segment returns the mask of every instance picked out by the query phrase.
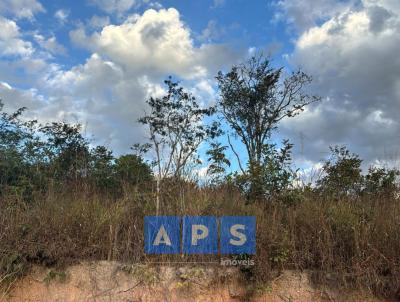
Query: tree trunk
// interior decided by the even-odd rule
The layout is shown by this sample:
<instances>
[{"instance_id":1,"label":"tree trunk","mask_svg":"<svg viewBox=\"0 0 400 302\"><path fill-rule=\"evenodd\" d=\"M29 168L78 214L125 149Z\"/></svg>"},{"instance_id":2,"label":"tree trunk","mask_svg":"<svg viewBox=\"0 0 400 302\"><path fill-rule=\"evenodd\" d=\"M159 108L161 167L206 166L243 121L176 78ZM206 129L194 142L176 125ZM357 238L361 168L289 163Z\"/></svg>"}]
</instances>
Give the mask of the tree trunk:
<instances>
[{"instance_id":1,"label":"tree trunk","mask_svg":"<svg viewBox=\"0 0 400 302\"><path fill-rule=\"evenodd\" d=\"M160 176L157 177L156 188L156 216L160 215L159 214L160 200Z\"/></svg>"}]
</instances>

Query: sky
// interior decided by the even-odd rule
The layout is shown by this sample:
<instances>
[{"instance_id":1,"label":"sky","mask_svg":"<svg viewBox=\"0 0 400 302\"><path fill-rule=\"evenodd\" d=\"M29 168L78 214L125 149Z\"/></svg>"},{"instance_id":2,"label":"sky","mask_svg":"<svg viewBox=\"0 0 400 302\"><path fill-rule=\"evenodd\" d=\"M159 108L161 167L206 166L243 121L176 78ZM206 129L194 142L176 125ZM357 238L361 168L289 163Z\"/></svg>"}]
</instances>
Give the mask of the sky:
<instances>
[{"instance_id":1,"label":"sky","mask_svg":"<svg viewBox=\"0 0 400 302\"><path fill-rule=\"evenodd\" d=\"M317 166L327 155L329 145L345 145L364 159L365 165L381 163L397 164L400 153L400 1L396 0L256 0L252 1L238 0L155 1L149 0L0 0L0 96L8 112L23 106L28 107L27 117L37 119L42 122L63 121L83 124L86 135L92 137L95 143L106 145L117 153L127 152L134 143L145 141L146 132L136 121L146 110L145 100L150 96L158 96L163 94L162 82L169 75L179 78L185 87L193 93L203 105L213 104L218 97L214 76L220 70L224 70L258 52L263 52L272 56L274 67L284 66L288 72L300 68L313 77L312 92L320 96L322 101L309 107L299 117L283 120L273 139L289 138L294 145L294 155L296 166L307 169Z\"/></svg>"}]
</instances>

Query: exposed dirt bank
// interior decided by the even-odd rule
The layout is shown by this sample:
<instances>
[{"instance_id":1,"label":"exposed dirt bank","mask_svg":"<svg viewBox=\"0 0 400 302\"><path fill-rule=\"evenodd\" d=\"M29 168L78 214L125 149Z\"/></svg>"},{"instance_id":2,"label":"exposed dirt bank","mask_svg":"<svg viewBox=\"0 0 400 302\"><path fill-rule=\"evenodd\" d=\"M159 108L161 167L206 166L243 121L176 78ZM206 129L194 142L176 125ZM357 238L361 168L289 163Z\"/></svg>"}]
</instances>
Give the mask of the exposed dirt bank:
<instances>
[{"instance_id":1,"label":"exposed dirt bank","mask_svg":"<svg viewBox=\"0 0 400 302\"><path fill-rule=\"evenodd\" d=\"M238 270L218 267L154 267L133 265L128 266L113 262L105 262L85 263L71 267L64 271L59 271L38 267L34 268L30 274L15 284L8 294L0 298L0 302L27 301L122 301L128 302L149 301L260 301L282 302L337 301L385 301L372 296L371 294L358 292L346 293L330 289L314 288L309 280L308 274L286 271L269 284L255 288L237 280Z\"/></svg>"}]
</instances>

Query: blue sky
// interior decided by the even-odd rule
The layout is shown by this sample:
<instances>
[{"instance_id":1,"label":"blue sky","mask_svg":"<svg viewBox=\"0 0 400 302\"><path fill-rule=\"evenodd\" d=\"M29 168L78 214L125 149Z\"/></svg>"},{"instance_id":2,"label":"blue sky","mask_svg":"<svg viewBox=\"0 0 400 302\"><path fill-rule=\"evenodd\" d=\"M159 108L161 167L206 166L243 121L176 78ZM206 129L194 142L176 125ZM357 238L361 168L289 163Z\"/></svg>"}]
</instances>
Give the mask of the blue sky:
<instances>
[{"instance_id":1,"label":"blue sky","mask_svg":"<svg viewBox=\"0 0 400 302\"><path fill-rule=\"evenodd\" d=\"M364 158L366 163L398 163L400 128L398 117L400 112L400 3L396 0L275 0L271 1L215 0L182 1L116 0L51 1L47 0L1 0L0 7L0 96L9 112L23 105L29 107L28 118L36 118L43 122L58 120L83 123L87 134L94 137L95 142L107 145L118 153L127 152L133 143L143 141L147 133L134 121L146 111L145 99L151 95L162 95L162 79L171 74L182 80L186 87L206 104L214 102L218 95L214 79L218 70L225 70L253 53L262 51L273 56L275 66L285 66L288 71L300 67L314 78L311 89L322 97L323 101L310 107L301 116L281 122L275 139L288 138L295 144L295 159L298 166L305 168L317 167L326 154L329 145L344 144Z\"/></svg>"},{"instance_id":2,"label":"blue sky","mask_svg":"<svg viewBox=\"0 0 400 302\"><path fill-rule=\"evenodd\" d=\"M67 54L58 55L55 61L67 67L71 67L75 64L84 62L90 52L74 46L68 33L81 25L88 24L93 16L110 20L110 24L121 24L131 14L143 14L147 9L174 8L180 13L180 19L189 27L195 46L207 42L228 44L239 51L252 47L274 53L279 51L279 55L293 50L293 43L289 40L294 37L284 20L278 20L276 16L277 12L277 3L258 0L249 5L245 0L231 0L228 5L225 1L162 1L162 4L157 2L139 3L133 1L132 7L120 13L111 11L103 7L100 0L98 5L95 1L78 2L64 1L49 1L41 0L41 4L45 10L34 15L34 19L29 18L19 19L18 24L24 32L37 31L46 37L55 36L58 42L68 50ZM285 61L281 61L279 56L274 57L281 64L285 64ZM66 16L63 21L60 16ZM93 31L89 27L87 31Z\"/></svg>"}]
</instances>

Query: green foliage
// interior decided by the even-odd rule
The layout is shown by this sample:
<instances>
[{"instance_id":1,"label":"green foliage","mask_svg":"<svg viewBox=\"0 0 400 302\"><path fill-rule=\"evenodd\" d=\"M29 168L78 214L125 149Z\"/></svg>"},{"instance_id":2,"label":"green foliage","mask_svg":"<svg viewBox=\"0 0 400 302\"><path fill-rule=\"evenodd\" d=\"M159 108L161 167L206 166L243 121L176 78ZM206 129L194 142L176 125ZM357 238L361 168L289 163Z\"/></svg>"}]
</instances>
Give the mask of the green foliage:
<instances>
[{"instance_id":1,"label":"green foliage","mask_svg":"<svg viewBox=\"0 0 400 302\"><path fill-rule=\"evenodd\" d=\"M123 155L116 159L115 164L115 168L117 179L123 183L132 184L138 184L152 180L152 172L150 167L144 162L142 158L136 155L129 154L127 155Z\"/></svg>"},{"instance_id":2,"label":"green foliage","mask_svg":"<svg viewBox=\"0 0 400 302\"><path fill-rule=\"evenodd\" d=\"M21 116L27 108L22 108L11 114L5 112L1 112L3 108L3 104L0 100L0 188L0 195L5 192L14 192L16 195L26 197L26 199L30 199L32 183L40 184L40 179L36 173L40 168L40 163L34 168L32 164L42 157L36 151L39 145L35 132L36 121L22 121Z\"/></svg>"},{"instance_id":3,"label":"green foliage","mask_svg":"<svg viewBox=\"0 0 400 302\"><path fill-rule=\"evenodd\" d=\"M331 152L331 156L325 163L323 167L324 176L317 182L317 189L324 194L332 195L338 197L342 196L353 197L364 195L381 195L383 194L392 195L396 192L397 186L397 178L400 174L400 171L396 169L390 169L378 167L369 167L367 175L362 175L361 165L362 161L357 154L351 153L345 146L339 147L330 147Z\"/></svg>"},{"instance_id":4,"label":"green foliage","mask_svg":"<svg viewBox=\"0 0 400 302\"><path fill-rule=\"evenodd\" d=\"M362 161L358 155L352 153L345 147L334 146L336 147L330 147L331 155L329 159L324 163L323 168L324 176L317 183L318 188L324 193L337 196L350 195L357 195L361 192L363 178L361 172L361 165Z\"/></svg>"},{"instance_id":5,"label":"green foliage","mask_svg":"<svg viewBox=\"0 0 400 302\"><path fill-rule=\"evenodd\" d=\"M263 154L262 179L263 189L263 193L269 196L277 195L288 188L291 184L295 176L295 174L291 167L292 162L291 153L293 146L288 140L284 140L282 144L283 145L278 151L274 144L268 144L264 146Z\"/></svg>"},{"instance_id":6,"label":"green foliage","mask_svg":"<svg viewBox=\"0 0 400 302\"><path fill-rule=\"evenodd\" d=\"M367 174L364 179L364 186L363 193L369 195L384 194L393 195L397 188L396 182L397 178L400 174L400 171L396 169L379 168L375 167L370 167Z\"/></svg>"},{"instance_id":7,"label":"green foliage","mask_svg":"<svg viewBox=\"0 0 400 302\"><path fill-rule=\"evenodd\" d=\"M140 282L142 282L145 284L150 286L158 284L160 282L160 278L155 268L144 264L135 264L131 265L126 265L122 267L122 270L128 274L132 275L132 276Z\"/></svg>"},{"instance_id":8,"label":"green foliage","mask_svg":"<svg viewBox=\"0 0 400 302\"><path fill-rule=\"evenodd\" d=\"M209 166L207 171L207 175L211 177L211 183L215 185L222 183L224 175L226 171L226 167L230 167L231 163L226 157L225 152L228 147L227 146L223 146L218 142L213 142L210 144L210 148L206 153L208 157Z\"/></svg>"},{"instance_id":9,"label":"green foliage","mask_svg":"<svg viewBox=\"0 0 400 302\"><path fill-rule=\"evenodd\" d=\"M89 155L88 141L81 135L81 125L71 125L64 123L52 122L54 123L48 124L41 128L42 133L47 137L47 150L51 164L51 169L57 179L66 180L74 180L76 181L83 177L87 171Z\"/></svg>"},{"instance_id":10,"label":"green foliage","mask_svg":"<svg viewBox=\"0 0 400 302\"><path fill-rule=\"evenodd\" d=\"M1 111L0 120L0 194L7 194L15 196L29 202L33 201L35 193L42 193L47 191L51 185L63 187L59 185L75 186L90 185L102 191L117 194L122 191L122 186L136 185L152 180L151 168L137 155L124 155L119 158L115 159L111 152L105 146L89 147L89 142L81 133L81 126L64 123L52 123L40 126L36 121L23 121L22 116L26 108L22 108L11 114ZM3 106L0 101L0 112Z\"/></svg>"},{"instance_id":11,"label":"green foliage","mask_svg":"<svg viewBox=\"0 0 400 302\"><path fill-rule=\"evenodd\" d=\"M275 265L280 266L282 267L287 261L289 257L289 252L288 248L282 247L274 247L272 250L270 258L270 262L271 260Z\"/></svg>"},{"instance_id":12,"label":"green foliage","mask_svg":"<svg viewBox=\"0 0 400 302\"><path fill-rule=\"evenodd\" d=\"M281 120L298 115L307 105L320 99L320 98L306 93L305 88L311 81L311 77L301 71L297 71L290 76L283 79L283 68L273 68L270 60L262 56L253 56L245 63L235 66L227 73L219 72L217 78L220 94L217 107L222 118L229 126L231 131L243 144L247 154L247 167L241 163L242 159L231 144L228 132L228 140L231 148L237 158L242 174L251 187L250 189L252 199L258 199L272 190L269 185L273 183L279 186L275 190L279 190L283 186L280 182L288 178L288 175L281 175L278 166L282 164L276 151L271 149L276 146L269 143L273 132ZM282 174L286 174L285 169Z\"/></svg>"},{"instance_id":13,"label":"green foliage","mask_svg":"<svg viewBox=\"0 0 400 302\"><path fill-rule=\"evenodd\" d=\"M232 178L234 183L247 197L250 202L260 198L271 199L286 191L291 185L296 175L295 174L291 167L291 150L293 146L287 140L283 140L282 148L278 149L275 144L265 144L263 147L263 151L261 161L259 164L255 163L249 163L248 173L242 174L235 173Z\"/></svg>"},{"instance_id":14,"label":"green foliage","mask_svg":"<svg viewBox=\"0 0 400 302\"><path fill-rule=\"evenodd\" d=\"M278 195L280 196L277 196L277 200L288 207L297 205L304 201L305 199L304 189L302 188L291 188L293 189L289 189L285 190Z\"/></svg>"},{"instance_id":15,"label":"green foliage","mask_svg":"<svg viewBox=\"0 0 400 302\"><path fill-rule=\"evenodd\" d=\"M103 146L98 146L91 151L91 164L88 177L94 182L96 187L101 189L106 192L118 192L120 187L138 185L152 180L152 172L150 166L143 161L142 157L132 154L121 155L121 156L115 159L111 152Z\"/></svg>"},{"instance_id":16,"label":"green foliage","mask_svg":"<svg viewBox=\"0 0 400 302\"><path fill-rule=\"evenodd\" d=\"M53 281L61 282L62 283L66 281L67 276L66 272L62 271L55 271L51 269L47 274L43 281L47 284L48 284Z\"/></svg>"},{"instance_id":17,"label":"green foliage","mask_svg":"<svg viewBox=\"0 0 400 302\"><path fill-rule=\"evenodd\" d=\"M94 183L96 187L101 188L105 190L112 190L117 184L116 177L115 179L114 157L111 152L106 147L102 146L98 146L91 150L90 159L91 157L90 164L91 162L90 171L90 177Z\"/></svg>"},{"instance_id":18,"label":"green foliage","mask_svg":"<svg viewBox=\"0 0 400 302\"><path fill-rule=\"evenodd\" d=\"M219 129L217 123L210 125L203 124L205 118L211 116L215 111L214 107L206 108L201 108L195 97L176 82L172 81L171 77L165 81L167 88L167 93L165 96L158 98L151 97L147 102L150 108L150 113L139 119L139 122L148 126L150 133L150 141L156 156L155 163L158 169L158 174L161 179L171 176L177 178L181 177L186 167L191 161L196 163L196 151L201 143L210 137L213 138L218 134Z\"/></svg>"}]
</instances>

